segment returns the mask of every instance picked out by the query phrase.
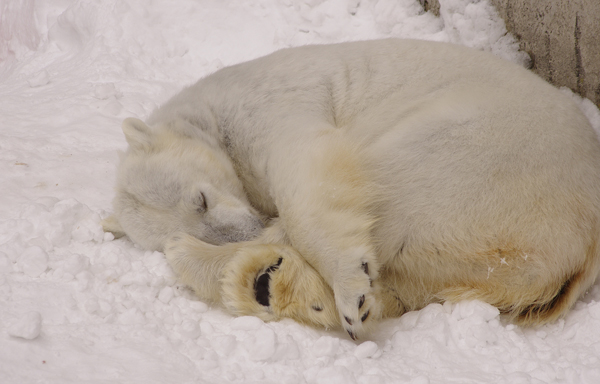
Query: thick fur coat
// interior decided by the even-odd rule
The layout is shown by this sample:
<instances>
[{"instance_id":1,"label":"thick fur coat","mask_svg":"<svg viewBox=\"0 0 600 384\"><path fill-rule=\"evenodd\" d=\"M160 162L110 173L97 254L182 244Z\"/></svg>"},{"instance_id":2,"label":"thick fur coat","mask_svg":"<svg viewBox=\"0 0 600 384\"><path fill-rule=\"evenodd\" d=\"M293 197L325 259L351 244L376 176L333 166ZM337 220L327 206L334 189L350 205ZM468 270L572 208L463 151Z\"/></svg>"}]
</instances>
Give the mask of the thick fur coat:
<instances>
[{"instance_id":1,"label":"thick fur coat","mask_svg":"<svg viewBox=\"0 0 600 384\"><path fill-rule=\"evenodd\" d=\"M445 43L391 39L286 49L252 61L222 69L179 93L154 113L146 123L130 118L122 126L130 147L120 164L114 215L105 221L105 229L125 235L146 248L164 250L174 269L201 296L222 303L235 314L256 314L269 321L283 316L328 327L343 326L354 339L383 316L396 316L434 302L479 299L496 306L510 319L522 324L538 324L559 318L596 279L600 268L600 143L586 118L570 100L529 71L485 53Z\"/></svg>"}]
</instances>

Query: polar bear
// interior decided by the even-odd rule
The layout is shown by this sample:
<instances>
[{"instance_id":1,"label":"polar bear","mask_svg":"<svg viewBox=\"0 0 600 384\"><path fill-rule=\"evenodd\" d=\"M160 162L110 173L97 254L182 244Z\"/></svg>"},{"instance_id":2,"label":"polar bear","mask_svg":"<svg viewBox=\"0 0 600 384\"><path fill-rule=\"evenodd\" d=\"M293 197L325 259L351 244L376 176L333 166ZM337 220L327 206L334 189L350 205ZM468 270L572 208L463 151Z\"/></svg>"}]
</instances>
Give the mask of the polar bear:
<instances>
[{"instance_id":1,"label":"polar bear","mask_svg":"<svg viewBox=\"0 0 600 384\"><path fill-rule=\"evenodd\" d=\"M285 317L330 328L342 326L353 339L362 336L382 317L397 316L435 302L480 299L495 306L510 319L521 324L539 324L557 319L592 285L600 270L600 144L587 119L571 101L531 72L486 53L451 44L413 40L391 39L285 49L255 60L219 70L179 93L152 114L146 123L136 119L124 120L123 129L129 148L119 166L113 215L104 222L105 230L126 235L144 248L164 250L173 268L201 297L221 302L234 314L255 314L267 320Z\"/></svg>"}]
</instances>

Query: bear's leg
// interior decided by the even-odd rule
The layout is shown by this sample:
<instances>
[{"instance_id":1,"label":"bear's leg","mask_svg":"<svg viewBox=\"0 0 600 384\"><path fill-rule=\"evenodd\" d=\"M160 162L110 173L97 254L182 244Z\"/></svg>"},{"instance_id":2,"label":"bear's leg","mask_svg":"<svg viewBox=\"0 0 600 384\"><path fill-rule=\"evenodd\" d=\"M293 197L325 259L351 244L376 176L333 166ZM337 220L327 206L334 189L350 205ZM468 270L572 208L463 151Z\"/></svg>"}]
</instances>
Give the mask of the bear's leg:
<instances>
[{"instance_id":1,"label":"bear's leg","mask_svg":"<svg viewBox=\"0 0 600 384\"><path fill-rule=\"evenodd\" d=\"M355 339L368 331L369 327L381 318L381 303L375 296L379 266L371 236L373 206L377 205L376 190L371 184L364 169L366 162L361 155L359 147L349 142L343 131L331 129L318 134L307 142L295 142L294 153L285 152L276 157L278 164L273 169L272 177L279 214L287 235L292 245L323 277L333 290L341 323L351 337Z\"/></svg>"},{"instance_id":2,"label":"bear's leg","mask_svg":"<svg viewBox=\"0 0 600 384\"><path fill-rule=\"evenodd\" d=\"M182 232L175 235L168 240L164 248L164 252L168 262L177 275L180 281L194 290L197 296L203 299L212 301L217 303L221 303L221 292L219 281L221 273L225 266L230 261L237 250L237 243L229 244L225 246L217 246L206 243L192 236Z\"/></svg>"}]
</instances>

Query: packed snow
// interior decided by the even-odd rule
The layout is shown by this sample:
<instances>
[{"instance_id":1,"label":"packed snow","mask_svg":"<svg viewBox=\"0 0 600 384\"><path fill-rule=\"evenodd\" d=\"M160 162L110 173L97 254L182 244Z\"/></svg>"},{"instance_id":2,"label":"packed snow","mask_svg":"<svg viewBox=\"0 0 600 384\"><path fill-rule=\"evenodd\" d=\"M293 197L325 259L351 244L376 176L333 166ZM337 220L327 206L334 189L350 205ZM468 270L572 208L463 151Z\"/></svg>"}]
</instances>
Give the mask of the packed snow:
<instances>
[{"instance_id":1,"label":"packed snow","mask_svg":"<svg viewBox=\"0 0 600 384\"><path fill-rule=\"evenodd\" d=\"M441 18L425 12L417 0L64 0L0 0L0 383L397 383L425 384L444 383L553 383L600 384L600 286L598 282L562 321L536 329L523 329L502 321L496 308L480 302L434 304L396 319L385 320L369 340L351 341L345 333L307 328L289 320L267 324L254 317L235 318L195 298L188 289L178 284L162 253L142 251L126 238L117 240L102 231L99 221L110 213L118 151L127 147L119 125L125 117L146 118L152 110L182 87L222 67L261 56L283 47L389 37L407 37L459 43L487 51L524 65L527 59L486 0L441 0ZM600 112L591 102L573 96L596 128L600 128Z\"/></svg>"}]
</instances>

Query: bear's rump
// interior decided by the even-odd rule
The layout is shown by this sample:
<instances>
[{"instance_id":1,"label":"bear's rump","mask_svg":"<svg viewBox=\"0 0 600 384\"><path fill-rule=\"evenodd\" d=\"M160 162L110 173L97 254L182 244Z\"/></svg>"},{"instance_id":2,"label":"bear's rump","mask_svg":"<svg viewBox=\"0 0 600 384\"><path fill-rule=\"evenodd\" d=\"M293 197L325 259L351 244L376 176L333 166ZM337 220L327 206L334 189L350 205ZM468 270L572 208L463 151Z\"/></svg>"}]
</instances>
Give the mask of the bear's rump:
<instances>
[{"instance_id":1,"label":"bear's rump","mask_svg":"<svg viewBox=\"0 0 600 384\"><path fill-rule=\"evenodd\" d=\"M513 289L522 293L527 286L534 292L536 286L543 290L553 281L559 282L576 272L585 261L594 225L600 216L600 206L596 191L600 190L598 144L592 132L575 109L563 108L530 118L531 113L520 105L518 93L510 99L497 92L489 96L462 98L460 92L413 103L403 112L399 107L396 112L399 117L389 127L378 127L380 133L368 138L369 174L373 175L379 209L373 235L381 261L392 273L399 289L411 290L411 295L404 294L407 309L428 302L441 290L462 285L489 289Z\"/></svg>"}]
</instances>

